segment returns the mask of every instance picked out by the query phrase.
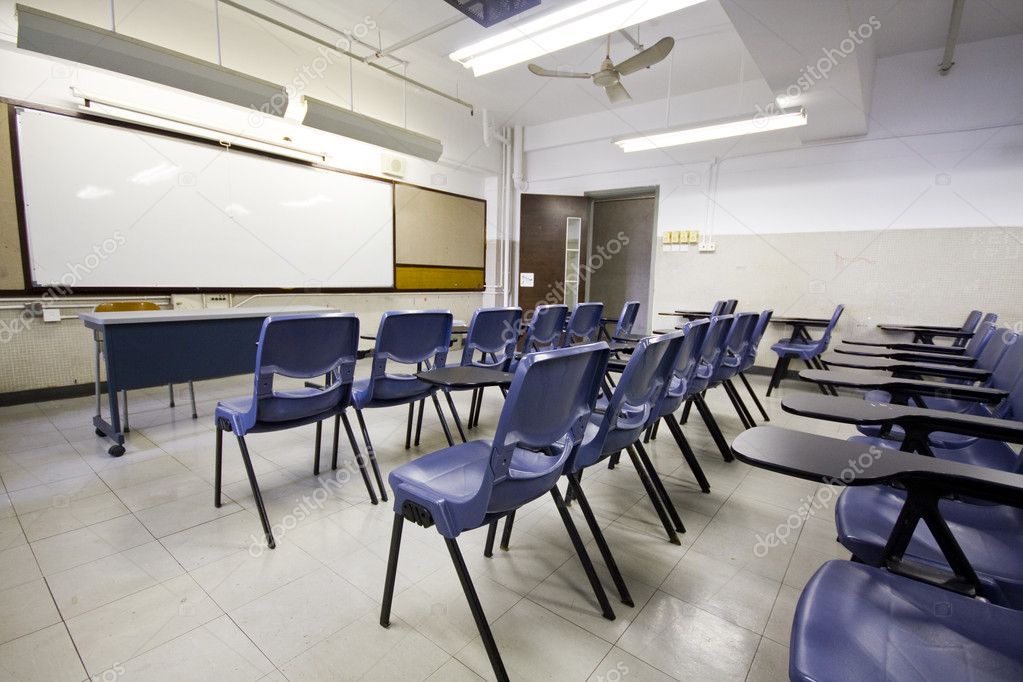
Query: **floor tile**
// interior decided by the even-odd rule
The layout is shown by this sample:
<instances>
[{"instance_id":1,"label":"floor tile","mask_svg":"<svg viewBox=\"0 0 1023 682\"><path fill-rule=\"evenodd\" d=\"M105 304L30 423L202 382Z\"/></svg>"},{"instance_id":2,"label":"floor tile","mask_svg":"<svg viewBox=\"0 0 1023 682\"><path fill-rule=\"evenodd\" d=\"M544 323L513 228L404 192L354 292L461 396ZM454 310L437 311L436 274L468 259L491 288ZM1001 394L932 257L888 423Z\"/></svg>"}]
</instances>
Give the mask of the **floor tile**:
<instances>
[{"instance_id":1,"label":"floor tile","mask_svg":"<svg viewBox=\"0 0 1023 682\"><path fill-rule=\"evenodd\" d=\"M0 682L80 682L88 677L83 667L66 628L61 622L1 645L0 646Z\"/></svg>"},{"instance_id":2,"label":"floor tile","mask_svg":"<svg viewBox=\"0 0 1023 682\"><path fill-rule=\"evenodd\" d=\"M32 547L44 575L50 575L153 541L153 537L133 515L127 514L116 518L33 542Z\"/></svg>"},{"instance_id":3,"label":"floor tile","mask_svg":"<svg viewBox=\"0 0 1023 682\"><path fill-rule=\"evenodd\" d=\"M782 682L789 679L789 649L765 637L761 642L753 661L748 677L746 682Z\"/></svg>"},{"instance_id":4,"label":"floor tile","mask_svg":"<svg viewBox=\"0 0 1023 682\"><path fill-rule=\"evenodd\" d=\"M13 587L36 580L42 576L37 562L31 548L27 545L21 545L0 551L0 586L7 588Z\"/></svg>"},{"instance_id":5,"label":"floor tile","mask_svg":"<svg viewBox=\"0 0 1023 682\"><path fill-rule=\"evenodd\" d=\"M49 590L44 580L38 579L30 582L0 590L0 643L8 642L59 622L60 617Z\"/></svg>"},{"instance_id":6,"label":"floor tile","mask_svg":"<svg viewBox=\"0 0 1023 682\"><path fill-rule=\"evenodd\" d=\"M710 613L662 592L654 595L638 617L618 642L618 646L651 665L679 679L720 680L741 680L746 676L760 639L759 635L731 623Z\"/></svg>"},{"instance_id":7,"label":"floor tile","mask_svg":"<svg viewBox=\"0 0 1023 682\"><path fill-rule=\"evenodd\" d=\"M510 679L535 680L577 680L586 679L610 651L611 645L607 642L527 599L519 602L493 624L493 634ZM478 637L460 651L455 657L485 679L493 679L492 666Z\"/></svg>"}]
</instances>

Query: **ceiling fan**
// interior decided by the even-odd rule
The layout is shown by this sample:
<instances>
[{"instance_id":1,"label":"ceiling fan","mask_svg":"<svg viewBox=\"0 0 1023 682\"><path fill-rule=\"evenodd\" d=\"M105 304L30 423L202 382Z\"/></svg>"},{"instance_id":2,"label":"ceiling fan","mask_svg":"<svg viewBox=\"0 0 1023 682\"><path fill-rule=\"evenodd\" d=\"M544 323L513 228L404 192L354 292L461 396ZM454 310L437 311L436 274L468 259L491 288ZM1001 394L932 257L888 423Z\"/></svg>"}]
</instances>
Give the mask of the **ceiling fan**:
<instances>
[{"instance_id":1,"label":"ceiling fan","mask_svg":"<svg viewBox=\"0 0 1023 682\"><path fill-rule=\"evenodd\" d=\"M674 46L674 38L664 37L652 46L615 65L610 56L611 37L609 34L607 53L599 71L592 73L584 73L549 70L532 63L527 66L534 75L557 78L590 78L598 86L603 87L611 103L618 103L631 100L631 96L621 83L621 77L652 66L667 58Z\"/></svg>"}]
</instances>

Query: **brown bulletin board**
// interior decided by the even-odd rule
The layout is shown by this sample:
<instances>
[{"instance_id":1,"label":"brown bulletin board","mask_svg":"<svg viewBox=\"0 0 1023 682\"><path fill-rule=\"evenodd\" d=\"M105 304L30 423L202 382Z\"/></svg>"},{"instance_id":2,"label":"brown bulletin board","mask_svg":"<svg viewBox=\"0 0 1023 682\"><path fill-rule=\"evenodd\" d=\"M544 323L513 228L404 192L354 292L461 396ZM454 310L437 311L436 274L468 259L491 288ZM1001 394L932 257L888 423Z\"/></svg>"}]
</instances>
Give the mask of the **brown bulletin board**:
<instances>
[{"instance_id":1,"label":"brown bulletin board","mask_svg":"<svg viewBox=\"0 0 1023 682\"><path fill-rule=\"evenodd\" d=\"M14 162L12 154L9 108L6 103L0 103L0 290L22 290L25 286L14 176Z\"/></svg>"},{"instance_id":2,"label":"brown bulletin board","mask_svg":"<svg viewBox=\"0 0 1023 682\"><path fill-rule=\"evenodd\" d=\"M486 201L399 183L395 187L395 240L396 288L404 290L456 289L479 290L484 287L486 234Z\"/></svg>"}]
</instances>

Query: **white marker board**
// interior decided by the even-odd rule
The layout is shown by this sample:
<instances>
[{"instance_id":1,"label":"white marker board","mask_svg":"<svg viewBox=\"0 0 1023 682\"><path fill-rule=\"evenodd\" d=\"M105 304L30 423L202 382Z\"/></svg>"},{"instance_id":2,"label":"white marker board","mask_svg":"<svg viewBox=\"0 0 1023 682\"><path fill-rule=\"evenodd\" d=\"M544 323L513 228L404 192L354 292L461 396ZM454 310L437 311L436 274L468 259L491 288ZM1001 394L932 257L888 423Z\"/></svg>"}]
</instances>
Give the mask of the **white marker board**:
<instances>
[{"instance_id":1,"label":"white marker board","mask_svg":"<svg viewBox=\"0 0 1023 682\"><path fill-rule=\"evenodd\" d=\"M393 286L393 187L390 183L124 127L31 110L18 110L18 146L32 282L40 287L60 284L77 288L373 288Z\"/></svg>"}]
</instances>

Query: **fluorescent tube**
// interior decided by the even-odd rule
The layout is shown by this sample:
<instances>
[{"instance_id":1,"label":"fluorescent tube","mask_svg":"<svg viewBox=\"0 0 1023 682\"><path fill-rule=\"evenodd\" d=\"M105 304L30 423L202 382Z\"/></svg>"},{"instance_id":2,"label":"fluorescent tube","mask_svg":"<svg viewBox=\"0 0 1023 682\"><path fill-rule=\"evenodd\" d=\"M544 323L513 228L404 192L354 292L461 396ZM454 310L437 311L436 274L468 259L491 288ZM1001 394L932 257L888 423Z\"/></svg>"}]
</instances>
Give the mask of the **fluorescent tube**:
<instances>
[{"instance_id":1,"label":"fluorescent tube","mask_svg":"<svg viewBox=\"0 0 1023 682\"><path fill-rule=\"evenodd\" d=\"M578 3L525 22L497 35L451 53L450 58L473 70L475 76L480 76L595 38L698 4L705 0L585 0Z\"/></svg>"},{"instance_id":2,"label":"fluorescent tube","mask_svg":"<svg viewBox=\"0 0 1023 682\"><path fill-rule=\"evenodd\" d=\"M807 125L806 111L802 108L792 111L784 111L780 114L763 116L759 115L748 117L652 132L615 139L614 142L626 152L642 151L726 138Z\"/></svg>"}]
</instances>

